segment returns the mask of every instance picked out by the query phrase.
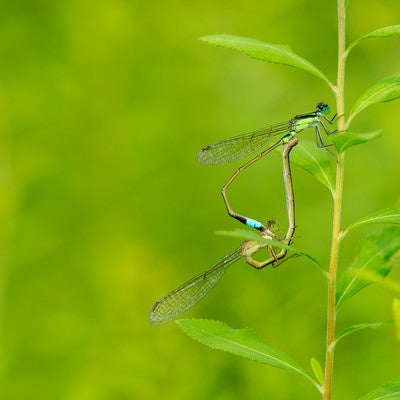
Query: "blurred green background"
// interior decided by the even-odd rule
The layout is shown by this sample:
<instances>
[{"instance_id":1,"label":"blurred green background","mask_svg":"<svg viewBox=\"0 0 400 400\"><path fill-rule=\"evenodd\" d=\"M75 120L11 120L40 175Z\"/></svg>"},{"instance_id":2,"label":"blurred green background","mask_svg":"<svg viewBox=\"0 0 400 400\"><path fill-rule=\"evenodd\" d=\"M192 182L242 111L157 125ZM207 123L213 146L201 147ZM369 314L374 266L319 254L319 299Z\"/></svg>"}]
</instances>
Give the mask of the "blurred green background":
<instances>
[{"instance_id":1,"label":"blurred green background","mask_svg":"<svg viewBox=\"0 0 400 400\"><path fill-rule=\"evenodd\" d=\"M0 16L0 61L1 319L1 398L5 400L38 399L98 400L152 399L318 399L318 393L298 377L203 347L185 336L174 323L155 328L148 324L148 310L156 299L203 270L239 244L238 240L214 235L215 230L241 228L227 216L218 190L239 164L209 167L197 164L196 154L202 146L218 139L255 129L313 109L318 101L334 102L326 84L303 71L257 62L235 52L214 48L196 39L204 34L227 33L248 36L273 43L290 44L296 52L311 60L334 81L336 58L336 2L288 1L173 1L88 0L59 2L43 1L3 1ZM263 338L307 367L311 355L323 362L326 288L322 274L304 258L287 261L280 269L255 271L240 260L207 298L186 315L220 319L235 327L250 326ZM354 121L354 130L367 131L383 128L383 135L372 143L352 149L347 156L343 217L344 226L367 213L399 204L399 102L371 107ZM345 339L337 349L334 394L339 400L353 399L400 374L400 347L390 326L379 331L366 331ZM293 168L297 210L296 246L310 252L325 264L329 255L332 205L328 191L302 170ZM233 208L262 221L275 217L286 228L279 156L272 155L247 171L230 191ZM358 96L376 81L400 70L400 40L396 38L363 42L350 56L347 73L347 111ZM400 23L399 0L348 2L348 40L383 26ZM338 329L354 323L390 319L391 295L374 286L349 302L339 315ZM344 243L340 268L349 266L359 239L381 227L374 226L351 233ZM314 138L311 130L302 137Z\"/></svg>"}]
</instances>

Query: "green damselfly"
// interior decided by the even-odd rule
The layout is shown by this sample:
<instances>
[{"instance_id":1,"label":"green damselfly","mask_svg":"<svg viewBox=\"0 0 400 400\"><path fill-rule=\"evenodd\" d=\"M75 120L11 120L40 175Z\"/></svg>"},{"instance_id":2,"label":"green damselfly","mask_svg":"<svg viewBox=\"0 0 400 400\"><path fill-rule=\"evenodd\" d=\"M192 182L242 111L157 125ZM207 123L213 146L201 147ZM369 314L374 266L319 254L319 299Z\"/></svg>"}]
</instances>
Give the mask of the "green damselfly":
<instances>
[{"instance_id":1,"label":"green damselfly","mask_svg":"<svg viewBox=\"0 0 400 400\"><path fill-rule=\"evenodd\" d=\"M208 145L201 149L198 155L199 162L205 164L219 164L228 163L244 157L258 150L270 142L279 135L280 138L276 142L236 170L235 172L222 188L221 192L229 215L246 225L262 231L265 227L259 222L234 212L230 205L226 194L226 190L241 172L279 146L288 142L291 138L307 128L314 127L316 134L316 142L318 147L328 148L322 140L320 126L328 136L337 131L329 131L324 122L332 124L336 121L336 113L331 119L326 116L330 111L330 107L325 103L321 102L316 105L316 110L312 112L297 115L293 117L288 121L276 124L248 133L228 138Z\"/></svg>"},{"instance_id":2,"label":"green damselfly","mask_svg":"<svg viewBox=\"0 0 400 400\"><path fill-rule=\"evenodd\" d=\"M287 252L287 248L282 248L278 253L270 244L252 240L247 240L242 243L240 247L222 258L204 272L185 283L165 296L155 303L151 309L149 317L150 321L153 325L160 325L175 319L192 307L205 296L211 290L224 274L228 267L243 257L248 264L257 269L263 268L269 265L275 267L283 263ZM284 238L279 237L269 229L274 224L274 220L261 229L257 228L260 232L260 236L264 238L278 240L287 246L291 244L295 231L295 212L293 187L291 175L289 155L292 148L298 144L298 138L289 138L284 147L282 155L283 165L283 172L288 220L288 228ZM258 261L253 258L254 254L265 247L269 251L270 257L263 261Z\"/></svg>"}]
</instances>

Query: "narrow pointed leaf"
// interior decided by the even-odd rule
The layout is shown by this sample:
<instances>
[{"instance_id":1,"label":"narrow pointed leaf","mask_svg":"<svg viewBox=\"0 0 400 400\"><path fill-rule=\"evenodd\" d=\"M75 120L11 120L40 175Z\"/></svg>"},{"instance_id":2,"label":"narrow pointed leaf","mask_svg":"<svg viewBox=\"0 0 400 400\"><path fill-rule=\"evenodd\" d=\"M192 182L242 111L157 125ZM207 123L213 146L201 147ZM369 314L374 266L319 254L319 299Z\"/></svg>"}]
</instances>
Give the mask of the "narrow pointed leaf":
<instances>
[{"instance_id":1,"label":"narrow pointed leaf","mask_svg":"<svg viewBox=\"0 0 400 400\"><path fill-rule=\"evenodd\" d=\"M328 79L320 70L307 60L298 55L291 50L289 46L266 43L255 39L227 34L216 34L218 35L213 35L201 37L200 39L215 46L232 49L240 52L252 58L272 63L280 64L297 68L308 72L322 79L333 89L333 85Z\"/></svg>"},{"instance_id":2,"label":"narrow pointed leaf","mask_svg":"<svg viewBox=\"0 0 400 400\"><path fill-rule=\"evenodd\" d=\"M341 153L347 149L353 146L367 142L380 136L380 131L372 131L374 132L362 133L354 133L348 132L332 135L330 139L335 146L338 153Z\"/></svg>"},{"instance_id":3,"label":"narrow pointed leaf","mask_svg":"<svg viewBox=\"0 0 400 400\"><path fill-rule=\"evenodd\" d=\"M388 291L392 292L396 294L400 294L400 283L397 282L387 277L383 277L377 273L370 271L359 271L359 277L368 282L372 283L377 284L384 289ZM399 253L395 254L392 259L393 264L399 264L400 262L398 261L399 257Z\"/></svg>"},{"instance_id":4,"label":"narrow pointed leaf","mask_svg":"<svg viewBox=\"0 0 400 400\"><path fill-rule=\"evenodd\" d=\"M324 374L321 366L318 360L313 357L312 357L310 361L311 366L315 376L320 384L322 386L324 383Z\"/></svg>"},{"instance_id":5,"label":"narrow pointed leaf","mask_svg":"<svg viewBox=\"0 0 400 400\"><path fill-rule=\"evenodd\" d=\"M400 209L396 208L387 208L389 209L384 209L371 214L366 216L351 224L343 231L341 235L341 239L351 230L360 226L367 224L377 224L386 223L400 225Z\"/></svg>"},{"instance_id":6,"label":"narrow pointed leaf","mask_svg":"<svg viewBox=\"0 0 400 400\"><path fill-rule=\"evenodd\" d=\"M392 307L394 319L395 330L396 334L396 338L400 341L400 301L398 298L394 298L392 305Z\"/></svg>"},{"instance_id":7,"label":"narrow pointed leaf","mask_svg":"<svg viewBox=\"0 0 400 400\"><path fill-rule=\"evenodd\" d=\"M269 345L260 338L250 329L234 329L219 321L194 319L188 319L184 320L178 320L177 323L184 332L194 339L212 348L225 351L274 367L281 368L290 372L304 377L318 387L317 383L309 373L299 365L283 353Z\"/></svg>"},{"instance_id":8,"label":"narrow pointed leaf","mask_svg":"<svg viewBox=\"0 0 400 400\"><path fill-rule=\"evenodd\" d=\"M393 381L373 390L358 400L396 400L400 399L400 378Z\"/></svg>"},{"instance_id":9,"label":"narrow pointed leaf","mask_svg":"<svg viewBox=\"0 0 400 400\"><path fill-rule=\"evenodd\" d=\"M259 241L259 242L263 243L266 239L262 238L259 234L254 231L247 230L243 229L235 229L231 231L216 231L215 233L222 236L233 237L242 239ZM280 247L281 248L290 248L290 247L278 241L276 241L276 245Z\"/></svg>"},{"instance_id":10,"label":"narrow pointed leaf","mask_svg":"<svg viewBox=\"0 0 400 400\"><path fill-rule=\"evenodd\" d=\"M335 345L343 338L355 332L366 329L377 329L389 324L391 322L386 321L386 322L365 323L364 323L353 325L344 329L339 333L337 335L335 339Z\"/></svg>"},{"instance_id":11,"label":"narrow pointed leaf","mask_svg":"<svg viewBox=\"0 0 400 400\"><path fill-rule=\"evenodd\" d=\"M400 73L398 73L387 77L383 79L376 84L371 87L362 95L358 99L349 114L347 123L349 125L352 119L359 113L366 108L374 104L378 103L382 103L392 101L400 97Z\"/></svg>"},{"instance_id":12,"label":"narrow pointed leaf","mask_svg":"<svg viewBox=\"0 0 400 400\"><path fill-rule=\"evenodd\" d=\"M373 273L383 277L387 276L392 267L394 257L400 249L400 227L390 227L377 234L371 235L365 238L361 243L354 261L350 268L344 271L339 278L337 287L336 298L336 307L338 308L346 301L352 297L358 292L367 286L371 284L371 281L362 277L363 273Z\"/></svg>"},{"instance_id":13,"label":"narrow pointed leaf","mask_svg":"<svg viewBox=\"0 0 400 400\"><path fill-rule=\"evenodd\" d=\"M287 245L283 243L278 240L264 238L255 232L241 229L236 229L232 231L217 231L216 234L229 237L236 237L241 239L252 240L258 241L262 243L267 243L276 248L283 248L294 253L299 256L303 256L307 258L315 264L318 268L323 269L319 261L309 254L292 246L293 245Z\"/></svg>"},{"instance_id":14,"label":"narrow pointed leaf","mask_svg":"<svg viewBox=\"0 0 400 400\"><path fill-rule=\"evenodd\" d=\"M327 187L333 194L334 188L335 166L335 160L333 156L324 149L318 148L315 143L316 142L302 140L296 148L291 154L291 162L299 166L308 172Z\"/></svg>"},{"instance_id":15,"label":"narrow pointed leaf","mask_svg":"<svg viewBox=\"0 0 400 400\"><path fill-rule=\"evenodd\" d=\"M393 26L389 26L378 29L367 34L357 39L350 44L347 51L348 52L356 45L362 41L367 39L380 38L387 38L396 35L400 34L400 25L391 25Z\"/></svg>"}]
</instances>

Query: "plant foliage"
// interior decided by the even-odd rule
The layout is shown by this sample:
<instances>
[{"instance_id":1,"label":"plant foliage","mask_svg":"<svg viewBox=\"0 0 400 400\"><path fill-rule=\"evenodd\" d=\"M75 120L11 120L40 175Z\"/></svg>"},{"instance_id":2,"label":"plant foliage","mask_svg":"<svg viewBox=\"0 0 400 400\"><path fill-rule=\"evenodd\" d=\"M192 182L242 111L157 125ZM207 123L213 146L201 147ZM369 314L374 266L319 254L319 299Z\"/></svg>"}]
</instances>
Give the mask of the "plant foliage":
<instances>
[{"instance_id":1,"label":"plant foliage","mask_svg":"<svg viewBox=\"0 0 400 400\"><path fill-rule=\"evenodd\" d=\"M352 229L365 225L382 224L392 224L379 232L371 234L361 241L351 265L342 269L337 282L335 307L338 309L359 292L374 282L383 281L393 267L396 255L400 250L400 215L400 210L395 207L374 212L352 223L343 232L339 232L338 241L343 240ZM220 321L198 320L179 320L178 324L182 330L195 339L213 348L222 350L251 359L270 366L279 368L304 377L324 394L326 377L320 364L315 358L311 357L311 366L316 380L302 367L282 352L261 340L251 329L233 329ZM333 92L337 94L337 87L333 85L322 71L306 59L292 51L289 46L267 43L251 38L222 34L202 37L201 40L216 46L235 50L257 60L294 67L309 73L321 79L329 85ZM292 162L308 172L329 189L333 197L337 197L338 178L335 159L326 151L316 151L315 142L302 141L292 156ZM343 125L348 128L352 120L362 111L375 104L392 101L400 98L400 73L396 73L381 80L362 93L352 107ZM367 133L340 132L330 138L339 156L353 146L366 143L380 135L379 131ZM368 39L385 38L400 34L400 24L378 29L354 40L343 53L344 61L355 46ZM388 399L400 399L400 381L396 380L380 387L364 396L361 400ZM349 326L340 331L331 343L333 348L343 338L358 331L385 326L388 322L367 322ZM222 234L253 240L265 240L255 233L241 230L230 232L222 232ZM393 314L398 337L400 329L400 312L399 299L393 301ZM320 266L312 256L290 246L271 240L271 246L284 248L306 256ZM328 352L334 350L327 348Z\"/></svg>"}]
</instances>

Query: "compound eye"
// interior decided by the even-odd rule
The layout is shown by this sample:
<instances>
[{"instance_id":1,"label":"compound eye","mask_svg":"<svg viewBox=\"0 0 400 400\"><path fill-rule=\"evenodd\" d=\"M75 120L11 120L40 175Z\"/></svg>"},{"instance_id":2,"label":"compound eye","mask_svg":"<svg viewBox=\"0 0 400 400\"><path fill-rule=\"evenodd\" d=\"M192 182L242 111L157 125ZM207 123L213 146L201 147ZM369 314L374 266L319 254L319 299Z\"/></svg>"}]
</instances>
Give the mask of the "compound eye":
<instances>
[{"instance_id":1,"label":"compound eye","mask_svg":"<svg viewBox=\"0 0 400 400\"><path fill-rule=\"evenodd\" d=\"M317 110L325 114L329 113L330 109L329 105L325 103L321 102L317 104Z\"/></svg>"}]
</instances>

